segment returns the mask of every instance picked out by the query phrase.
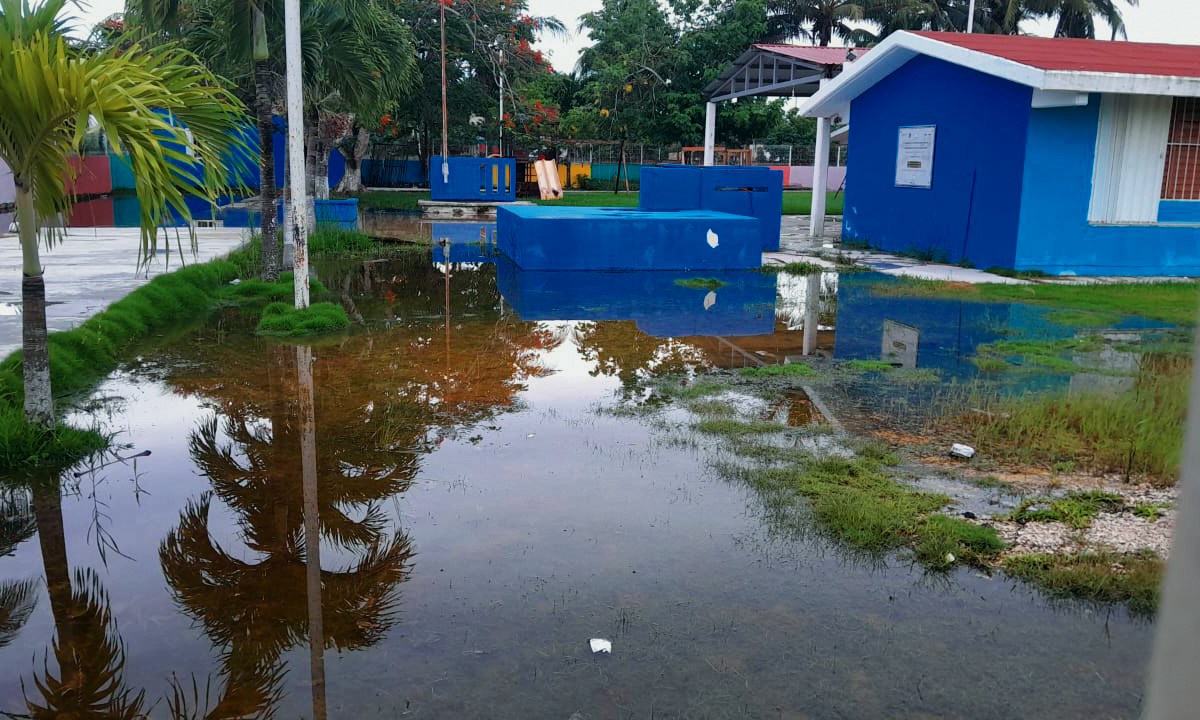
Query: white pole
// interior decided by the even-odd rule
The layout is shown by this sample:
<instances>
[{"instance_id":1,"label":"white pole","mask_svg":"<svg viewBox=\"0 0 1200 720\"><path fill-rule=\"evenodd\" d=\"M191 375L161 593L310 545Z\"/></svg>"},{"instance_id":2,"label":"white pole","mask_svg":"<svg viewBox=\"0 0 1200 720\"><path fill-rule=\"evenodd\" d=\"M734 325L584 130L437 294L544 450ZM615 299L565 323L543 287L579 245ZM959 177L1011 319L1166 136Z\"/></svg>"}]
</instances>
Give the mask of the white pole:
<instances>
[{"instance_id":1,"label":"white pole","mask_svg":"<svg viewBox=\"0 0 1200 720\"><path fill-rule=\"evenodd\" d=\"M1146 698L1141 717L1145 720L1184 720L1194 717L1196 704L1200 701L1200 685L1196 681L1196 667L1200 659L1200 645L1196 641L1200 628L1200 555L1196 552L1200 545L1200 389L1200 363L1194 367L1177 507L1178 515L1172 550L1162 591L1162 605L1158 616L1153 655L1150 662Z\"/></svg>"},{"instance_id":2,"label":"white pole","mask_svg":"<svg viewBox=\"0 0 1200 720\"><path fill-rule=\"evenodd\" d=\"M973 29L975 10L975 0L970 0L966 28L966 33L972 33Z\"/></svg>"},{"instance_id":3,"label":"white pole","mask_svg":"<svg viewBox=\"0 0 1200 720\"><path fill-rule=\"evenodd\" d=\"M299 0L285 0L285 26L288 144L290 197L289 214L291 226L291 238L294 245L294 281L295 307L306 308L309 304L309 282L307 248L308 224L308 204L304 147L304 113L302 77L302 63Z\"/></svg>"},{"instance_id":4,"label":"white pole","mask_svg":"<svg viewBox=\"0 0 1200 720\"><path fill-rule=\"evenodd\" d=\"M706 103L706 116L704 138L704 166L711 166L714 164L715 132L716 127L717 105L713 102Z\"/></svg>"},{"instance_id":5,"label":"white pole","mask_svg":"<svg viewBox=\"0 0 1200 720\"><path fill-rule=\"evenodd\" d=\"M810 237L817 238L822 237L826 210L826 197L829 163L830 129L830 117L818 117L817 120L811 212Z\"/></svg>"},{"instance_id":6,"label":"white pole","mask_svg":"<svg viewBox=\"0 0 1200 720\"><path fill-rule=\"evenodd\" d=\"M500 47L498 64L499 86L499 143L498 154L504 158L503 140L504 120L504 85L503 62L503 49Z\"/></svg>"}]
</instances>

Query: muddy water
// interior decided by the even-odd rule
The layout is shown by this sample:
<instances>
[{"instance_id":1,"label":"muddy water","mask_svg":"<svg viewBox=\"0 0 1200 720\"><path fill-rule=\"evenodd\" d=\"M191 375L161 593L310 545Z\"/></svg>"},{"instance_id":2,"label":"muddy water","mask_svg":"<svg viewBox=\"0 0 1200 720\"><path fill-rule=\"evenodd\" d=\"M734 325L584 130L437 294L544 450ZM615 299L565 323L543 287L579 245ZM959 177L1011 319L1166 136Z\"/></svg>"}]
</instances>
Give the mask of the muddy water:
<instances>
[{"instance_id":1,"label":"muddy water","mask_svg":"<svg viewBox=\"0 0 1200 720\"><path fill-rule=\"evenodd\" d=\"M1051 603L1022 585L968 571L933 577L897 558L856 559L816 536L782 537L763 518L753 497L712 474L713 448L673 441L644 419L597 411L644 393L645 380L660 372L751 364L862 345L878 356L880 327L854 302L853 281L732 277L717 291L680 288L669 278L544 278L489 263L482 253L478 262L447 264L419 254L385 262L329 263L319 269L327 285L345 292L363 323L350 336L300 347L257 341L237 314L219 314L205 328L142 354L99 388L91 415L119 434L126 456L150 449L150 457L76 469L54 483L5 494L0 561L0 710L25 714L82 707L168 718L180 702L245 718L273 708L280 717L573 718L1136 717L1152 627L1115 612ZM953 365L960 355L939 340L932 358ZM612 655L591 655L589 638L611 639Z\"/></svg>"}]
</instances>

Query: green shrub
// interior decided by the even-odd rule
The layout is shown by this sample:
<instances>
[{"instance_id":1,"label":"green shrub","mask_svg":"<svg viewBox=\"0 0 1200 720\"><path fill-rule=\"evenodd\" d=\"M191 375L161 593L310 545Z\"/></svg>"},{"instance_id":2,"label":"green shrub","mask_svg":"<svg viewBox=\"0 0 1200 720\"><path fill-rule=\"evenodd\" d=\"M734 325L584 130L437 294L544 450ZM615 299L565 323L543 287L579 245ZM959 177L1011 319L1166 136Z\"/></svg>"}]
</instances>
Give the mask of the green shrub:
<instances>
[{"instance_id":1,"label":"green shrub","mask_svg":"<svg viewBox=\"0 0 1200 720\"><path fill-rule=\"evenodd\" d=\"M258 335L293 338L325 334L343 330L349 326L349 319L344 309L339 305L331 303L315 303L303 309L298 309L285 303L273 303L265 307L256 331Z\"/></svg>"}]
</instances>

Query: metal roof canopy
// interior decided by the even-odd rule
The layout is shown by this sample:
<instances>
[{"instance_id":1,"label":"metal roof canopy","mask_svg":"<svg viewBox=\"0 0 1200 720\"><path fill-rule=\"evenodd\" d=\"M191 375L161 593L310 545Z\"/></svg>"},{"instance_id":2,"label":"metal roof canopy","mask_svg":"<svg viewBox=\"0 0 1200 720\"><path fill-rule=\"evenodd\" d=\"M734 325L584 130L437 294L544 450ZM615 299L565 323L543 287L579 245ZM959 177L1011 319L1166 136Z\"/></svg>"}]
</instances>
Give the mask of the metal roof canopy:
<instances>
[{"instance_id":1,"label":"metal roof canopy","mask_svg":"<svg viewBox=\"0 0 1200 720\"><path fill-rule=\"evenodd\" d=\"M811 96L819 89L821 80L831 78L840 73L849 53L853 51L856 57L861 57L867 50L863 48L833 47L812 47L778 44L757 44L750 47L729 67L703 89L702 94L710 102L718 102L746 96L803 97Z\"/></svg>"}]
</instances>

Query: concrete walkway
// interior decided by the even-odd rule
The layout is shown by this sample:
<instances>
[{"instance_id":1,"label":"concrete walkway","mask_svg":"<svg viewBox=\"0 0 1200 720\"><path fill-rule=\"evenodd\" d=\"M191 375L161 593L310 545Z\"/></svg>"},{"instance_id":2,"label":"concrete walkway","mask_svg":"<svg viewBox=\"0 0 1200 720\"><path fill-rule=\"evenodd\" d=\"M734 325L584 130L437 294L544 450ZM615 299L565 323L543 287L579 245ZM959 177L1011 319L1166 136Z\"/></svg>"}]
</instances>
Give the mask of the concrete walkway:
<instances>
[{"instance_id":1,"label":"concrete walkway","mask_svg":"<svg viewBox=\"0 0 1200 720\"><path fill-rule=\"evenodd\" d=\"M993 274L970 268L922 261L875 251L846 249L840 243L841 216L827 217L822 239L809 238L811 216L784 216L781 231L781 251L763 254L766 264L798 262L810 262L834 268L839 262L862 265L884 274L925 279L972 283L1027 284L1027 281Z\"/></svg>"},{"instance_id":2,"label":"concrete walkway","mask_svg":"<svg viewBox=\"0 0 1200 720\"><path fill-rule=\"evenodd\" d=\"M184 263L204 262L226 255L243 244L248 237L245 229L207 228L197 230L198 252L192 255L186 234L179 236L185 252L182 261L177 251L174 230L171 230L171 254L165 252L165 239L160 235L158 252L148 266L139 268L137 264L140 241L139 231L134 228L70 229L64 241L42 252L47 294L47 323L50 331L70 329L126 295L158 274L178 269ZM21 345L21 251L16 235L0 235L0 359Z\"/></svg>"}]
</instances>

